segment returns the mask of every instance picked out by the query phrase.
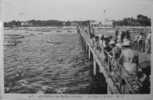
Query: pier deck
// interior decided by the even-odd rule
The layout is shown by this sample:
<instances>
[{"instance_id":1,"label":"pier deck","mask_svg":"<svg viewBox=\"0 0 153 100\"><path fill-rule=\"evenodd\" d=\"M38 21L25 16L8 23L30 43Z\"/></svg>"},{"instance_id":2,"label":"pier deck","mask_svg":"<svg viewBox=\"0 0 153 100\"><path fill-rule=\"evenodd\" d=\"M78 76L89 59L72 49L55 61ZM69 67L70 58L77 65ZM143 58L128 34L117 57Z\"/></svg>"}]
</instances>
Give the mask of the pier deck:
<instances>
[{"instance_id":1,"label":"pier deck","mask_svg":"<svg viewBox=\"0 0 153 100\"><path fill-rule=\"evenodd\" d=\"M94 75L99 74L97 73L103 74L104 77L107 84L107 93L109 94L110 92L113 93L120 93L119 88L116 86L115 85L113 81L107 71L104 66L105 66L102 59L104 59L102 55L100 56L98 52L93 48L92 43L92 42L89 37L88 34L83 31L82 32L81 30L80 35L83 40L85 44L85 48L88 53L88 55L89 59L93 59L93 73ZM111 91L110 90L111 88Z\"/></svg>"}]
</instances>

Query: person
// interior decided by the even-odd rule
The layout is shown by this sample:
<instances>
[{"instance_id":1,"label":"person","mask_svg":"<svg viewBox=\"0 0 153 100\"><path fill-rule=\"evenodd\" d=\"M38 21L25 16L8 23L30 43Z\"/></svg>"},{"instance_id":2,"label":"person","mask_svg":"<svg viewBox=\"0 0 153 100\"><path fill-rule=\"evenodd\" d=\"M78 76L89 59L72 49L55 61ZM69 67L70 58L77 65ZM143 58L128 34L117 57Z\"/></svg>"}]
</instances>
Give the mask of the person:
<instances>
[{"instance_id":1,"label":"person","mask_svg":"<svg viewBox=\"0 0 153 100\"><path fill-rule=\"evenodd\" d=\"M95 36L94 32L89 32L90 38L93 38Z\"/></svg>"},{"instance_id":2,"label":"person","mask_svg":"<svg viewBox=\"0 0 153 100\"><path fill-rule=\"evenodd\" d=\"M126 39L131 40L131 38L130 31L128 29L125 33L125 38L128 38Z\"/></svg>"},{"instance_id":3,"label":"person","mask_svg":"<svg viewBox=\"0 0 153 100\"><path fill-rule=\"evenodd\" d=\"M122 92L126 92L125 93L129 91L127 87L126 81L124 80L128 80L128 82L132 83L134 87L135 85L135 83L133 84L133 82L137 80L138 69L139 61L139 57L136 51L132 50L131 47L130 41L124 41L122 45L122 50L119 60L119 64L121 68L120 69L120 75L122 78L123 79L120 83L120 87ZM136 88L136 89L137 90L139 88ZM136 85L137 87L137 83Z\"/></svg>"},{"instance_id":4,"label":"person","mask_svg":"<svg viewBox=\"0 0 153 100\"><path fill-rule=\"evenodd\" d=\"M91 38L92 47L94 48L95 46L95 35L93 33L90 38Z\"/></svg>"},{"instance_id":5,"label":"person","mask_svg":"<svg viewBox=\"0 0 153 100\"><path fill-rule=\"evenodd\" d=\"M98 49L99 44L99 36L95 36L95 47L94 47L97 51L99 48Z\"/></svg>"},{"instance_id":6,"label":"person","mask_svg":"<svg viewBox=\"0 0 153 100\"><path fill-rule=\"evenodd\" d=\"M145 43L145 51L146 53L150 53L151 51L151 33L149 33L146 38Z\"/></svg>"},{"instance_id":7,"label":"person","mask_svg":"<svg viewBox=\"0 0 153 100\"><path fill-rule=\"evenodd\" d=\"M115 47L115 41L112 37L110 41L109 40L109 45L110 51L108 53L109 59L108 57L109 70L112 71L112 65L114 62L114 58L113 60L114 55L113 57L113 51Z\"/></svg>"},{"instance_id":8,"label":"person","mask_svg":"<svg viewBox=\"0 0 153 100\"><path fill-rule=\"evenodd\" d=\"M122 33L124 32L120 31L119 30L117 37L117 43L122 42L122 35L123 37Z\"/></svg>"},{"instance_id":9,"label":"person","mask_svg":"<svg viewBox=\"0 0 153 100\"><path fill-rule=\"evenodd\" d=\"M108 59L108 57L107 53L111 50L109 46L109 36L107 35L102 35L101 39L102 41L102 45L101 46L102 50L101 55L102 53L104 63L107 63Z\"/></svg>"},{"instance_id":10,"label":"person","mask_svg":"<svg viewBox=\"0 0 153 100\"><path fill-rule=\"evenodd\" d=\"M111 67L113 73L120 70L119 65L118 67L119 60L121 53L121 45L122 47L121 43L113 43L112 47L113 45L113 47L111 51L112 55L112 59L111 63L112 67L111 65L112 69Z\"/></svg>"},{"instance_id":11,"label":"person","mask_svg":"<svg viewBox=\"0 0 153 100\"><path fill-rule=\"evenodd\" d=\"M111 53L112 51L112 63L114 71L119 69L118 66L119 59L121 54L122 43L123 41L122 40L123 36L123 32L122 31L118 31L118 34L116 36L115 46L113 47Z\"/></svg>"},{"instance_id":12,"label":"person","mask_svg":"<svg viewBox=\"0 0 153 100\"><path fill-rule=\"evenodd\" d=\"M122 45L122 51L120 56L119 63L124 67L121 69L125 69L125 72L123 72L123 76L124 74L126 76L127 74L127 77L131 75L137 75L139 62L139 57L137 52L133 50L132 50L130 41L128 40L126 41L124 41Z\"/></svg>"},{"instance_id":13,"label":"person","mask_svg":"<svg viewBox=\"0 0 153 100\"><path fill-rule=\"evenodd\" d=\"M94 48L96 44L95 36L96 38L95 33L94 31L95 31L92 25L89 24L88 27L89 25L89 34L91 41L93 49Z\"/></svg>"},{"instance_id":14,"label":"person","mask_svg":"<svg viewBox=\"0 0 153 100\"><path fill-rule=\"evenodd\" d=\"M135 44L133 44L134 48L134 49L138 49L139 45L138 47L139 40L138 42L139 38L139 34L135 35L133 43Z\"/></svg>"},{"instance_id":15,"label":"person","mask_svg":"<svg viewBox=\"0 0 153 100\"><path fill-rule=\"evenodd\" d=\"M116 42L116 46L117 48L121 48L122 46L123 39L124 35L124 32L123 31L119 31Z\"/></svg>"},{"instance_id":16,"label":"person","mask_svg":"<svg viewBox=\"0 0 153 100\"><path fill-rule=\"evenodd\" d=\"M80 26L78 24L77 29L77 33L80 33Z\"/></svg>"},{"instance_id":17,"label":"person","mask_svg":"<svg viewBox=\"0 0 153 100\"><path fill-rule=\"evenodd\" d=\"M110 45L111 51L115 46L115 41L112 37L109 43L109 47Z\"/></svg>"},{"instance_id":18,"label":"person","mask_svg":"<svg viewBox=\"0 0 153 100\"><path fill-rule=\"evenodd\" d=\"M139 48L138 49L143 52L145 47L145 40L144 33L141 32L139 35L138 44Z\"/></svg>"},{"instance_id":19,"label":"person","mask_svg":"<svg viewBox=\"0 0 153 100\"><path fill-rule=\"evenodd\" d=\"M101 39L102 35L100 34L98 34L98 42L97 40L98 44L97 42L97 48L100 53L102 50L102 40Z\"/></svg>"},{"instance_id":20,"label":"person","mask_svg":"<svg viewBox=\"0 0 153 100\"><path fill-rule=\"evenodd\" d=\"M104 35L103 44L104 51L108 52L112 50L111 49L109 45L110 39L111 38L107 35Z\"/></svg>"},{"instance_id":21,"label":"person","mask_svg":"<svg viewBox=\"0 0 153 100\"><path fill-rule=\"evenodd\" d=\"M115 42L117 42L117 38L118 36L119 30L116 30L115 33Z\"/></svg>"},{"instance_id":22,"label":"person","mask_svg":"<svg viewBox=\"0 0 153 100\"><path fill-rule=\"evenodd\" d=\"M104 35L101 35L99 39L101 40L99 40L100 52L102 52L103 47L103 43Z\"/></svg>"}]
</instances>

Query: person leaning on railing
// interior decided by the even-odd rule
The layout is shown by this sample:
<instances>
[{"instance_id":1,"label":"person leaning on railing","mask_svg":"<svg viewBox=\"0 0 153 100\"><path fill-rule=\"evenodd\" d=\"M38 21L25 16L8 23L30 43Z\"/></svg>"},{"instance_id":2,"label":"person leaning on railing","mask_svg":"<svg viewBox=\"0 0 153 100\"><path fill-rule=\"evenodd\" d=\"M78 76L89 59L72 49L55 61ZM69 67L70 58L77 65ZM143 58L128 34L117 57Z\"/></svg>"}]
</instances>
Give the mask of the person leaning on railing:
<instances>
[{"instance_id":1,"label":"person leaning on railing","mask_svg":"<svg viewBox=\"0 0 153 100\"><path fill-rule=\"evenodd\" d=\"M138 45L139 41L138 43L139 37L138 33L137 35L135 35L133 42L133 47L135 50L138 49L139 46Z\"/></svg>"},{"instance_id":2,"label":"person leaning on railing","mask_svg":"<svg viewBox=\"0 0 153 100\"><path fill-rule=\"evenodd\" d=\"M145 41L145 51L146 53L150 53L151 51L151 33L148 33L148 34Z\"/></svg>"},{"instance_id":3,"label":"person leaning on railing","mask_svg":"<svg viewBox=\"0 0 153 100\"><path fill-rule=\"evenodd\" d=\"M137 52L133 50L132 50L131 46L131 42L128 40L127 40L123 42L122 46L122 50L119 60L119 64L120 64L122 68L121 69L121 75L124 80L125 81L126 79L129 83L130 84L134 84L132 85L131 85L134 90L138 90L139 89L139 85L137 80L138 80L139 63L139 56ZM123 85L122 88L124 92L124 90L126 91L128 90L126 86L127 86L129 85L125 84L125 82L123 84L121 83Z\"/></svg>"},{"instance_id":4,"label":"person leaning on railing","mask_svg":"<svg viewBox=\"0 0 153 100\"><path fill-rule=\"evenodd\" d=\"M95 48L94 49L98 50L99 42L99 37L97 36L95 36Z\"/></svg>"},{"instance_id":5,"label":"person leaning on railing","mask_svg":"<svg viewBox=\"0 0 153 100\"><path fill-rule=\"evenodd\" d=\"M138 53L136 51L132 50L131 46L131 42L128 40L127 40L123 42L122 46L122 50L119 61L122 66L123 64L123 66L128 73L132 75L136 75L138 70L139 60Z\"/></svg>"},{"instance_id":6,"label":"person leaning on railing","mask_svg":"<svg viewBox=\"0 0 153 100\"><path fill-rule=\"evenodd\" d=\"M111 66L112 68L111 69L115 71L115 70L119 70L118 65L117 67L118 60L120 56L121 52L121 49L119 45L120 44L116 45L116 42L113 40L111 40L110 43L111 49L112 47L111 54L112 55Z\"/></svg>"},{"instance_id":7,"label":"person leaning on railing","mask_svg":"<svg viewBox=\"0 0 153 100\"><path fill-rule=\"evenodd\" d=\"M103 35L101 39L102 39L102 46L101 47L105 57L105 61L104 59L106 65L107 64L109 66L108 70L111 71L111 67L112 55L112 50L115 46L115 41L113 37L111 36L105 36Z\"/></svg>"},{"instance_id":8,"label":"person leaning on railing","mask_svg":"<svg viewBox=\"0 0 153 100\"><path fill-rule=\"evenodd\" d=\"M104 63L106 64L108 60L108 57L107 52L111 51L110 50L109 43L109 37L105 35L102 35L101 40L100 46L101 44L100 48L101 47L102 54L103 52Z\"/></svg>"},{"instance_id":9,"label":"person leaning on railing","mask_svg":"<svg viewBox=\"0 0 153 100\"><path fill-rule=\"evenodd\" d=\"M142 51L143 53L145 49L145 37L144 33L141 32L139 35L138 42L138 50Z\"/></svg>"}]
</instances>

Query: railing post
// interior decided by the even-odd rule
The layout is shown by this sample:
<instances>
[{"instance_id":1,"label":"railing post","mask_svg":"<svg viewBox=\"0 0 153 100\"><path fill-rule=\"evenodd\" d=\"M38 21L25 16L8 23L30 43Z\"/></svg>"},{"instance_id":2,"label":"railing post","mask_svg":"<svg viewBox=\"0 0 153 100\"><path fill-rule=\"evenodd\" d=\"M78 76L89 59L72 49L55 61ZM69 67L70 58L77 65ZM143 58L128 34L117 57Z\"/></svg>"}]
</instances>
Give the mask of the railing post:
<instances>
[{"instance_id":1,"label":"railing post","mask_svg":"<svg viewBox=\"0 0 153 100\"><path fill-rule=\"evenodd\" d=\"M96 62L94 58L93 59L93 75L96 76Z\"/></svg>"},{"instance_id":2,"label":"railing post","mask_svg":"<svg viewBox=\"0 0 153 100\"><path fill-rule=\"evenodd\" d=\"M90 48L88 48L89 52L88 50L88 57L90 61L91 58L90 57L91 55Z\"/></svg>"},{"instance_id":3,"label":"railing post","mask_svg":"<svg viewBox=\"0 0 153 100\"><path fill-rule=\"evenodd\" d=\"M110 87L107 83L107 94L112 94L111 91Z\"/></svg>"},{"instance_id":4,"label":"railing post","mask_svg":"<svg viewBox=\"0 0 153 100\"><path fill-rule=\"evenodd\" d=\"M86 52L88 55L88 46L86 42Z\"/></svg>"}]
</instances>

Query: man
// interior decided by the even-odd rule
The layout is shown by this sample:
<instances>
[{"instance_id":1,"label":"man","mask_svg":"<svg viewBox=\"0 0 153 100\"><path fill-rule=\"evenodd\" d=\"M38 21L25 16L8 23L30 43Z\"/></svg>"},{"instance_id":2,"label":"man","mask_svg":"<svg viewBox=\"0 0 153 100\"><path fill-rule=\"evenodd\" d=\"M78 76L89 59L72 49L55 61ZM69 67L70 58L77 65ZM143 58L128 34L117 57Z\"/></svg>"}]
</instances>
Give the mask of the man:
<instances>
[{"instance_id":1,"label":"man","mask_svg":"<svg viewBox=\"0 0 153 100\"><path fill-rule=\"evenodd\" d=\"M122 43L121 42L117 43L116 44L114 40L112 47L113 47L111 51L112 55L112 63L111 61L112 67L112 69L115 73L115 71L119 71L119 68L118 64L121 53ZM111 42L110 43L111 45Z\"/></svg>"},{"instance_id":2,"label":"man","mask_svg":"<svg viewBox=\"0 0 153 100\"><path fill-rule=\"evenodd\" d=\"M134 46L133 46L135 50L136 48L136 51L139 47L138 43L139 43L138 39L139 41L139 34L137 34L136 36L135 34L134 41Z\"/></svg>"},{"instance_id":3,"label":"man","mask_svg":"<svg viewBox=\"0 0 153 100\"><path fill-rule=\"evenodd\" d=\"M139 50L143 52L145 48L145 38L144 33L140 33L139 36L138 42L139 48Z\"/></svg>"},{"instance_id":4,"label":"man","mask_svg":"<svg viewBox=\"0 0 153 100\"><path fill-rule=\"evenodd\" d=\"M119 31L117 35L117 43L122 42L122 40L123 32L121 31Z\"/></svg>"},{"instance_id":5,"label":"man","mask_svg":"<svg viewBox=\"0 0 153 100\"><path fill-rule=\"evenodd\" d=\"M99 48L99 36L95 36L95 49L98 50Z\"/></svg>"},{"instance_id":6,"label":"man","mask_svg":"<svg viewBox=\"0 0 153 100\"><path fill-rule=\"evenodd\" d=\"M124 31L119 31L118 36L117 34L116 46L117 48L121 48L122 46L123 39L124 35Z\"/></svg>"},{"instance_id":7,"label":"man","mask_svg":"<svg viewBox=\"0 0 153 100\"><path fill-rule=\"evenodd\" d=\"M139 61L138 53L136 51L132 50L130 43L130 41L126 40L128 41L124 41L122 45L122 51L119 61L120 63L127 72L129 75L136 75L138 71L138 67Z\"/></svg>"},{"instance_id":8,"label":"man","mask_svg":"<svg viewBox=\"0 0 153 100\"><path fill-rule=\"evenodd\" d=\"M115 40L112 38L109 43L110 48L113 49L115 46Z\"/></svg>"},{"instance_id":9,"label":"man","mask_svg":"<svg viewBox=\"0 0 153 100\"><path fill-rule=\"evenodd\" d=\"M95 35L91 35L90 40L91 38L92 47L95 48Z\"/></svg>"},{"instance_id":10,"label":"man","mask_svg":"<svg viewBox=\"0 0 153 100\"><path fill-rule=\"evenodd\" d=\"M102 51L101 54L100 54L103 59L104 62L107 63L108 57L107 53L111 50L109 46L109 36L107 35L102 35L101 39L101 43L99 44L102 46L100 46L102 50L100 51Z\"/></svg>"},{"instance_id":11,"label":"man","mask_svg":"<svg viewBox=\"0 0 153 100\"><path fill-rule=\"evenodd\" d=\"M102 39L102 34L98 34L97 37L98 35L98 39L97 48L99 52L99 54L102 50L102 41L101 37Z\"/></svg>"},{"instance_id":12,"label":"man","mask_svg":"<svg viewBox=\"0 0 153 100\"><path fill-rule=\"evenodd\" d=\"M119 30L116 30L115 33L115 42L117 42L117 38L118 36Z\"/></svg>"},{"instance_id":13,"label":"man","mask_svg":"<svg viewBox=\"0 0 153 100\"><path fill-rule=\"evenodd\" d=\"M104 34L103 43L103 47L106 52L108 52L112 49L109 47L110 37L106 35L105 36Z\"/></svg>"},{"instance_id":14,"label":"man","mask_svg":"<svg viewBox=\"0 0 153 100\"><path fill-rule=\"evenodd\" d=\"M129 91L127 87L129 85L127 85L125 80L126 80L131 84L133 84L131 85L135 87L133 87L135 91L138 91L139 89L139 85L137 83L138 77L139 61L139 57L137 52L133 50L132 50L131 46L130 41L126 40L128 41L124 41L122 45L122 50L121 55L119 60L119 64L121 68L121 77L123 78L123 82L121 82L121 86L120 84L122 91L123 92L127 93Z\"/></svg>"},{"instance_id":15,"label":"man","mask_svg":"<svg viewBox=\"0 0 153 100\"><path fill-rule=\"evenodd\" d=\"M99 42L100 48L100 52L102 52L103 47L103 43L104 35L100 35L100 36L99 40L100 38Z\"/></svg>"},{"instance_id":16,"label":"man","mask_svg":"<svg viewBox=\"0 0 153 100\"><path fill-rule=\"evenodd\" d=\"M80 26L78 24L77 29L77 33L80 33Z\"/></svg>"},{"instance_id":17,"label":"man","mask_svg":"<svg viewBox=\"0 0 153 100\"><path fill-rule=\"evenodd\" d=\"M145 43L145 51L146 53L150 53L151 49L151 33L149 33L146 38Z\"/></svg>"}]
</instances>

